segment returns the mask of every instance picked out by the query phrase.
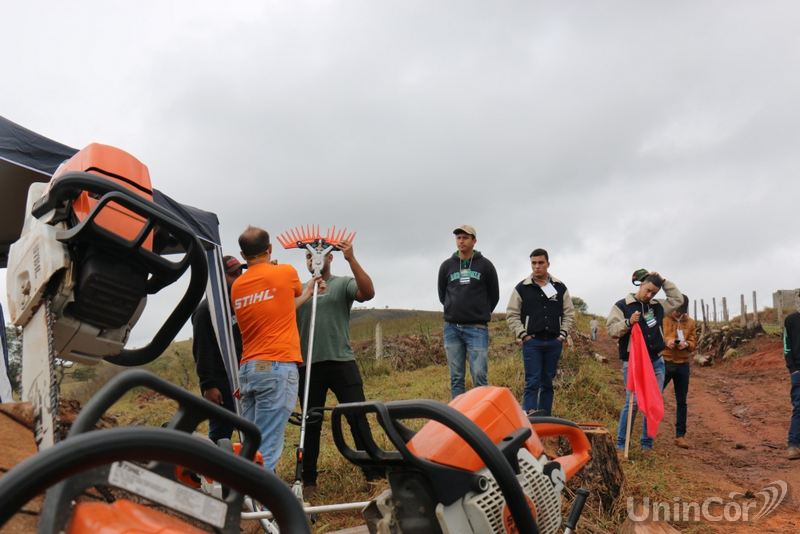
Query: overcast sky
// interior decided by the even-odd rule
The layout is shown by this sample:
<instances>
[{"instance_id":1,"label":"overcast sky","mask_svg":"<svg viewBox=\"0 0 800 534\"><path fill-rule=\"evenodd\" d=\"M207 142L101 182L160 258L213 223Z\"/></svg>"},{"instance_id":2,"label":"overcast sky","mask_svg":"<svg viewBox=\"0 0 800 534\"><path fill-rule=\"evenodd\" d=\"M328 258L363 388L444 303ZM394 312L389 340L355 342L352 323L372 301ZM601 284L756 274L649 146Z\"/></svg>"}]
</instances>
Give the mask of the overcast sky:
<instances>
[{"instance_id":1,"label":"overcast sky","mask_svg":"<svg viewBox=\"0 0 800 534\"><path fill-rule=\"evenodd\" d=\"M355 254L376 284L375 307L439 310L435 279L439 264L456 249L452 229L466 222L477 229L479 250L494 263L500 276L502 312L514 285L530 272L528 254L537 246L550 251L551 272L588 303L590 312L603 315L631 289L630 274L639 267L659 271L693 299L727 297L737 315L742 292L751 308L755 289L761 306L771 306L775 289L799 287L800 235L792 226L800 193L800 4L793 2L498 2L364 1L286 2L125 1L0 2L0 115L76 149L95 141L128 150L149 167L154 186L178 201L217 213L225 252L238 253L237 235L250 223L275 235L299 225L316 224L355 230ZM160 300L135 329L136 339L154 332L160 309L165 317L178 294ZM274 257L305 273L302 253L275 245ZM332 266L335 274L350 274L340 256Z\"/></svg>"}]
</instances>

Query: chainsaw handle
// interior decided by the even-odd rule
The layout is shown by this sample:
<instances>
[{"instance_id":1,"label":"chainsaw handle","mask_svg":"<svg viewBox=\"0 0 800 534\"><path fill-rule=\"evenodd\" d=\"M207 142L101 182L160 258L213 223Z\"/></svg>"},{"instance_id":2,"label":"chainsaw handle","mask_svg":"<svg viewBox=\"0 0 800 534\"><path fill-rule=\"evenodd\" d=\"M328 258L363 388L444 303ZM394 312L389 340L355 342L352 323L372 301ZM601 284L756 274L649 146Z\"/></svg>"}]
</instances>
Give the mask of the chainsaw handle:
<instances>
[{"instance_id":1,"label":"chainsaw handle","mask_svg":"<svg viewBox=\"0 0 800 534\"><path fill-rule=\"evenodd\" d=\"M570 455L560 457L555 459L564 469L567 480L571 479L591 457L591 446L585 434L577 424L567 420L550 417L532 417L530 419L533 429L540 438L561 436L565 435L569 441L573 451Z\"/></svg>"},{"instance_id":2,"label":"chainsaw handle","mask_svg":"<svg viewBox=\"0 0 800 534\"><path fill-rule=\"evenodd\" d=\"M59 232L57 236L58 240L65 243L81 240L97 242L114 251L117 256L146 270L150 277L147 282L147 293L154 294L178 279L191 267L191 278L184 296L148 345L137 349L123 349L118 355L104 357L108 362L123 366L139 366L153 361L163 353L189 318L203 297L208 276L208 268L202 244L192 230L171 212L117 183L94 174L85 172L67 172L53 182L48 193L35 203L31 214L40 217L52 210L63 209L65 203L84 191L101 196L86 218L71 229ZM102 210L112 202L129 210L144 219L142 228L132 241L104 228L94 222ZM181 260L173 262L142 246L146 239L154 230L156 226L165 230L181 244L186 252Z\"/></svg>"},{"instance_id":3,"label":"chainsaw handle","mask_svg":"<svg viewBox=\"0 0 800 534\"><path fill-rule=\"evenodd\" d=\"M127 460L138 461L154 460L179 465L200 472L227 487L249 495L266 505L274 514L281 532L310 533L310 528L302 507L284 482L273 473L242 458L177 430L157 428L134 428L124 427L86 433L67 439L27 459L10 470L0 480L0 526L6 523L24 504L50 486L91 469L114 462ZM53 533L60 531L64 525L54 525ZM227 521L235 520L238 532L238 513Z\"/></svg>"},{"instance_id":4,"label":"chainsaw handle","mask_svg":"<svg viewBox=\"0 0 800 534\"><path fill-rule=\"evenodd\" d=\"M68 435L69 439L91 430L100 418L104 414L127 393L136 387L145 387L176 401L179 407L167 427L186 432L193 432L201 422L210 419L219 420L237 429L241 434L243 443L240 455L251 462L254 458L261 443L261 432L255 424L237 415L224 407L210 403L203 398L179 387L145 370L138 369L125 371L115 376L104 385L101 390L88 401L73 422Z\"/></svg>"}]
</instances>

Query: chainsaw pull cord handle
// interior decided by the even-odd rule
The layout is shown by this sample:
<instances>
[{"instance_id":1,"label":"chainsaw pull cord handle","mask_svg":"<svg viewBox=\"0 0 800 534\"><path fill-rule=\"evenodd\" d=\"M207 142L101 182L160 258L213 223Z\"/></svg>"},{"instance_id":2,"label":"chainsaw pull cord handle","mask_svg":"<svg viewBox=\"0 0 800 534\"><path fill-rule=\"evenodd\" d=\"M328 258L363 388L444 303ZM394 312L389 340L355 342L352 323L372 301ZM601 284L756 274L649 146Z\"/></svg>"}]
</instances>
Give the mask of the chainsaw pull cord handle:
<instances>
[{"instance_id":1,"label":"chainsaw pull cord handle","mask_svg":"<svg viewBox=\"0 0 800 534\"><path fill-rule=\"evenodd\" d=\"M299 446L297 450L297 461L295 477L295 483L299 483L301 480L304 455L304 445L308 412L308 402L311 374L313 349L317 306L318 284L312 279L313 286L311 317L310 322L308 342L307 346L306 369L304 381L304 392L303 397ZM329 245L322 249L317 249L310 244L306 244L306 248L312 256L313 277L320 276L325 257L334 247Z\"/></svg>"},{"instance_id":2,"label":"chainsaw pull cord handle","mask_svg":"<svg viewBox=\"0 0 800 534\"><path fill-rule=\"evenodd\" d=\"M572 534L577 526L577 523L581 515L586 501L589 495L589 491L583 488L579 488L576 495L567 520L565 523L565 529L564 534Z\"/></svg>"}]
</instances>

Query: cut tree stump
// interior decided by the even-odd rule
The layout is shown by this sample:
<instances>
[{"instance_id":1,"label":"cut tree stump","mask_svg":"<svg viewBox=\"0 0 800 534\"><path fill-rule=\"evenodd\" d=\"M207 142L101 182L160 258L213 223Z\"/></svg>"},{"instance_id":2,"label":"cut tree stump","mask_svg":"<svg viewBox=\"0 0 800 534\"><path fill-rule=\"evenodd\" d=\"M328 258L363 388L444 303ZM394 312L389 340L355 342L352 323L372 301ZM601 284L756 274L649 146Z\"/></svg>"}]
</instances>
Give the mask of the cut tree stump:
<instances>
[{"instance_id":1,"label":"cut tree stump","mask_svg":"<svg viewBox=\"0 0 800 534\"><path fill-rule=\"evenodd\" d=\"M0 403L0 473L4 473L37 452L37 447L32 433L34 414L33 406L29 403L18 403ZM0 529L0 534L11 534L36 532L44 496L40 495L29 502Z\"/></svg>"},{"instance_id":2,"label":"cut tree stump","mask_svg":"<svg viewBox=\"0 0 800 534\"><path fill-rule=\"evenodd\" d=\"M592 446L591 459L567 484L567 488L574 494L581 486L590 492L585 506L603 513L613 509L614 503L619 496L625 483L625 477L616 452L616 437L603 427L592 425L580 425ZM545 447L545 454L551 459L561 456L568 455L573 451L566 437L560 436L556 438L546 438L542 440Z\"/></svg>"}]
</instances>

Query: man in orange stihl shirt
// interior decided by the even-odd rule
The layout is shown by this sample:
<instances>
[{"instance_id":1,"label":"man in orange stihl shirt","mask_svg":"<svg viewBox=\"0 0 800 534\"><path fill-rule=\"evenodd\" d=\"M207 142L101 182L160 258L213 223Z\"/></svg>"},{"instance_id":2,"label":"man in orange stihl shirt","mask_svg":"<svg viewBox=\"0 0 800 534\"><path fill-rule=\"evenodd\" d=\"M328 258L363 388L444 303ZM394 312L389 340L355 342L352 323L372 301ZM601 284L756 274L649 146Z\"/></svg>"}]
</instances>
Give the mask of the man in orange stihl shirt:
<instances>
[{"instance_id":1,"label":"man in orange stihl shirt","mask_svg":"<svg viewBox=\"0 0 800 534\"><path fill-rule=\"evenodd\" d=\"M272 246L267 232L251 225L238 238L241 254L247 263L247 271L234 282L231 292L233 306L242 335L243 349L239 372L241 406L243 417L255 423L261 429L262 441L259 449L263 456L265 467L274 472L283 449L286 424L296 402L299 383L298 366L303 363L295 310L312 296L314 283L309 283L304 291L297 272L291 265L271 265ZM324 283L321 283L319 291L324 291ZM319 282L319 276L313 282Z\"/></svg>"}]
</instances>

